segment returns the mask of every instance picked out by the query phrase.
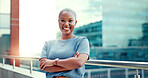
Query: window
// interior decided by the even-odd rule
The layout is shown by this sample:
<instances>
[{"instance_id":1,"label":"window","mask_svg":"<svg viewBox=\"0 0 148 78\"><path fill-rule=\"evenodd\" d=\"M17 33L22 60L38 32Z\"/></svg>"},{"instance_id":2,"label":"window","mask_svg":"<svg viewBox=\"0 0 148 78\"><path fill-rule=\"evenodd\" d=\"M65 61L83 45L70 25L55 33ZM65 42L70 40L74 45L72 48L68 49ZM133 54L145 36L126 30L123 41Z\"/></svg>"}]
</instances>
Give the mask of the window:
<instances>
[{"instance_id":1,"label":"window","mask_svg":"<svg viewBox=\"0 0 148 78\"><path fill-rule=\"evenodd\" d=\"M10 0L0 0L0 54L5 55L9 55L10 53Z\"/></svg>"}]
</instances>

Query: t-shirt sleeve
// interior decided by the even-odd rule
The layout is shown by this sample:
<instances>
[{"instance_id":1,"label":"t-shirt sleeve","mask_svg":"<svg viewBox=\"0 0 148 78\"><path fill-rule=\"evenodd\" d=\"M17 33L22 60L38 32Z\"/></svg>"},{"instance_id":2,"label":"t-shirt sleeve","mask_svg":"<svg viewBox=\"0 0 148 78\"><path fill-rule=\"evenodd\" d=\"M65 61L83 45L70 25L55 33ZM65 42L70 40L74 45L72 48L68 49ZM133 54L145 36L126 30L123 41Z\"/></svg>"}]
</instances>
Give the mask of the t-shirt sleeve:
<instances>
[{"instance_id":1,"label":"t-shirt sleeve","mask_svg":"<svg viewBox=\"0 0 148 78\"><path fill-rule=\"evenodd\" d=\"M79 44L77 51L78 51L80 55L81 54L85 53L89 55L90 50L89 45L88 39L85 37L83 37Z\"/></svg>"},{"instance_id":2,"label":"t-shirt sleeve","mask_svg":"<svg viewBox=\"0 0 148 78\"><path fill-rule=\"evenodd\" d=\"M45 58L46 57L47 59L47 46L48 46L47 42L45 42L43 47L42 52L40 58L41 60L41 58Z\"/></svg>"}]
</instances>

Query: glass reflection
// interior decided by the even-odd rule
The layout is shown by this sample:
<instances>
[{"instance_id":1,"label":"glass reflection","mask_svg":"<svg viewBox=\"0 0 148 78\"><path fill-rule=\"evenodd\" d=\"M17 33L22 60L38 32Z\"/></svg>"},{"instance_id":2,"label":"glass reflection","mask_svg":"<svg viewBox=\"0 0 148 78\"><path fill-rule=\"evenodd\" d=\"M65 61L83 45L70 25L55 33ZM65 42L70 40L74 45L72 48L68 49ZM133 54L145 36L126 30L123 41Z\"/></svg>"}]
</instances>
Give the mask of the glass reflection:
<instances>
[{"instance_id":1,"label":"glass reflection","mask_svg":"<svg viewBox=\"0 0 148 78\"><path fill-rule=\"evenodd\" d=\"M0 0L0 55L10 55L10 0ZM9 63L9 60L6 59L6 63ZM2 61L0 58L0 63Z\"/></svg>"}]
</instances>

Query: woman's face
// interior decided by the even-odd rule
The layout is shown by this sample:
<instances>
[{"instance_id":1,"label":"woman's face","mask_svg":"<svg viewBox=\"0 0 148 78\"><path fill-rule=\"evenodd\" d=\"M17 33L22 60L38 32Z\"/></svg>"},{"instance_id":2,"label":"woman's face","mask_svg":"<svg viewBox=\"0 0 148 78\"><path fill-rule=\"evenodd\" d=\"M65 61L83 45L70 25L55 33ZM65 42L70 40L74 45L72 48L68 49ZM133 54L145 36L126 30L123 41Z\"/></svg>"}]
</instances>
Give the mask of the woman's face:
<instances>
[{"instance_id":1,"label":"woman's face","mask_svg":"<svg viewBox=\"0 0 148 78\"><path fill-rule=\"evenodd\" d=\"M68 11L63 11L59 16L59 20L58 21L59 23L59 27L62 33L63 34L67 35L72 34L72 33L77 22L75 16L72 12Z\"/></svg>"}]
</instances>

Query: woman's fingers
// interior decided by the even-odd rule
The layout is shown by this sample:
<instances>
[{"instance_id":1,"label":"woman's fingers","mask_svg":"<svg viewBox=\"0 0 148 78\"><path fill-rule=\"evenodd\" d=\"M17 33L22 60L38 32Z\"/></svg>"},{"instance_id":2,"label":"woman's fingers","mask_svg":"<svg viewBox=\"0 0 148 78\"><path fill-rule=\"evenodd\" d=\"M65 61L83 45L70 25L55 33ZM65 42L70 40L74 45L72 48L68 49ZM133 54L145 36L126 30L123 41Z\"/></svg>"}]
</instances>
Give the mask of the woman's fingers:
<instances>
[{"instance_id":1,"label":"woman's fingers","mask_svg":"<svg viewBox=\"0 0 148 78\"><path fill-rule=\"evenodd\" d=\"M43 65L44 67L46 62L45 61L40 64L40 69L44 68L43 67Z\"/></svg>"},{"instance_id":2,"label":"woman's fingers","mask_svg":"<svg viewBox=\"0 0 148 78\"><path fill-rule=\"evenodd\" d=\"M79 52L77 51L74 56L74 57L78 57L79 56Z\"/></svg>"},{"instance_id":3,"label":"woman's fingers","mask_svg":"<svg viewBox=\"0 0 148 78\"><path fill-rule=\"evenodd\" d=\"M54 61L53 60L45 59L46 60L42 60L40 63L40 69L42 70L47 66L53 66L54 64L53 65Z\"/></svg>"},{"instance_id":4,"label":"woman's fingers","mask_svg":"<svg viewBox=\"0 0 148 78\"><path fill-rule=\"evenodd\" d=\"M41 59L40 62L47 60L45 59Z\"/></svg>"},{"instance_id":5,"label":"woman's fingers","mask_svg":"<svg viewBox=\"0 0 148 78\"><path fill-rule=\"evenodd\" d=\"M40 67L41 71L42 69L43 71L46 66L44 65L41 69Z\"/></svg>"},{"instance_id":6,"label":"woman's fingers","mask_svg":"<svg viewBox=\"0 0 148 78\"><path fill-rule=\"evenodd\" d=\"M45 58L44 60L40 60L40 65L38 66L42 67L40 66L45 62Z\"/></svg>"},{"instance_id":7,"label":"woman's fingers","mask_svg":"<svg viewBox=\"0 0 148 78\"><path fill-rule=\"evenodd\" d=\"M44 58L40 58L39 61L41 61L43 59L49 59L45 57Z\"/></svg>"},{"instance_id":8,"label":"woman's fingers","mask_svg":"<svg viewBox=\"0 0 148 78\"><path fill-rule=\"evenodd\" d=\"M42 70L46 69L44 68L51 65L45 65L47 64L43 65L44 66L40 69Z\"/></svg>"}]
</instances>

